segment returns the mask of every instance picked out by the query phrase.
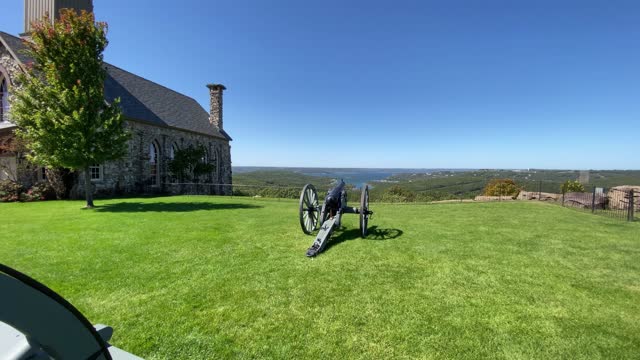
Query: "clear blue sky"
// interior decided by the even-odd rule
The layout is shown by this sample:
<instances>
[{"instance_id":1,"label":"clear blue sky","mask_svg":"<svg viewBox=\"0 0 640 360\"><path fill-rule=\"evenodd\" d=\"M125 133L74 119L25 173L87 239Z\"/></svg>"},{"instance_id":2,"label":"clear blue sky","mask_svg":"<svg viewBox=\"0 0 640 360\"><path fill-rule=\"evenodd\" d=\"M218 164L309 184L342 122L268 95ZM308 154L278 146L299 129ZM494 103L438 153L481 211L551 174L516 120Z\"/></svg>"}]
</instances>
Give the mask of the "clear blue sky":
<instances>
[{"instance_id":1,"label":"clear blue sky","mask_svg":"<svg viewBox=\"0 0 640 360\"><path fill-rule=\"evenodd\" d=\"M204 84L212 82L226 84L224 123L232 138L233 165L287 166L376 167L640 169L640 1L512 1L277 1L223 1L95 0L96 19L110 23L107 61L195 98L208 110L208 94ZM0 14L0 29L14 34L22 32L23 1L4 0Z\"/></svg>"}]
</instances>

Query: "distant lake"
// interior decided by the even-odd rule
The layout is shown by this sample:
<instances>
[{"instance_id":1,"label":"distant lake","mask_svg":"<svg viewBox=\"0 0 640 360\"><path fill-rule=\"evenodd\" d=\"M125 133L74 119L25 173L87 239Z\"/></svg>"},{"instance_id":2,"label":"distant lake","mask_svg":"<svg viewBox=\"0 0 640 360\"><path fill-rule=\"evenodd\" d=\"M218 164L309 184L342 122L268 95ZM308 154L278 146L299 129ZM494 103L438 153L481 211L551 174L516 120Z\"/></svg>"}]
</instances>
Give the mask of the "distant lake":
<instances>
[{"instance_id":1,"label":"distant lake","mask_svg":"<svg viewBox=\"0 0 640 360\"><path fill-rule=\"evenodd\" d=\"M337 179L343 179L346 183L354 185L360 189L365 183L375 187L375 181L385 180L391 176L399 174L428 173L439 171L468 171L472 169L424 169L392 168L388 169L350 168L310 168L266 167L233 167L233 172L238 173L249 172L253 171L278 170L290 171L299 173L310 176L327 177Z\"/></svg>"},{"instance_id":2,"label":"distant lake","mask_svg":"<svg viewBox=\"0 0 640 360\"><path fill-rule=\"evenodd\" d=\"M305 171L300 171L300 173L311 176L326 177L344 180L346 183L355 185L356 187L360 188L365 184L374 185L372 182L386 179L389 177L399 173L394 171L360 169L349 169L345 170L341 169L336 169L332 170L322 169L319 172L318 169L309 169Z\"/></svg>"}]
</instances>

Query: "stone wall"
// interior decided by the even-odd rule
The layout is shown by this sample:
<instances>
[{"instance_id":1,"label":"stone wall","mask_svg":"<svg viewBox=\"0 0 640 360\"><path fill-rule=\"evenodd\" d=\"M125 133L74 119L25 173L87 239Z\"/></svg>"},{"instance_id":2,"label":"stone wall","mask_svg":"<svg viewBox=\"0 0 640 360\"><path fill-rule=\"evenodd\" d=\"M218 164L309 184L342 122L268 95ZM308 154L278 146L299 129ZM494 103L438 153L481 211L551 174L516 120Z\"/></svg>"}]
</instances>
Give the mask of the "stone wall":
<instances>
[{"instance_id":1,"label":"stone wall","mask_svg":"<svg viewBox=\"0 0 640 360\"><path fill-rule=\"evenodd\" d=\"M0 43L0 70L4 69L8 74L7 74L10 80L10 88L15 82L16 77L18 73L23 72L19 64L12 56L6 48Z\"/></svg>"},{"instance_id":2,"label":"stone wall","mask_svg":"<svg viewBox=\"0 0 640 360\"><path fill-rule=\"evenodd\" d=\"M121 160L102 164L102 179L92 181L95 194L108 196L123 194L146 193L180 193L180 187L171 185L172 181L168 168L168 163L170 159L171 147L175 144L180 150L189 146L203 145L207 149L209 163L214 165L214 171L200 181L211 184L232 184L230 149L229 142L225 139L195 133L172 128L159 127L135 121L128 121L125 125L132 135L129 141L127 155ZM159 153L158 175L154 184L151 174L150 151L150 146L154 141L157 145ZM207 186L203 192L210 194L231 194L231 186ZM78 181L72 192L73 197L83 197L84 174L79 174Z\"/></svg>"},{"instance_id":3,"label":"stone wall","mask_svg":"<svg viewBox=\"0 0 640 360\"><path fill-rule=\"evenodd\" d=\"M19 152L9 150L5 145L9 144L13 137L13 131L14 125L6 121L8 117L0 118L0 144L2 161L1 170L4 174L0 176L2 178L16 180L28 188L39 180L39 167L29 163L25 158L24 154ZM16 83L18 74L23 71L18 61L16 61L6 47L0 43L0 73L9 79L8 83L9 99L11 99L11 93Z\"/></svg>"},{"instance_id":4,"label":"stone wall","mask_svg":"<svg viewBox=\"0 0 640 360\"><path fill-rule=\"evenodd\" d=\"M515 199L511 196L489 196L479 195L474 198L474 201L511 201Z\"/></svg>"},{"instance_id":5,"label":"stone wall","mask_svg":"<svg viewBox=\"0 0 640 360\"><path fill-rule=\"evenodd\" d=\"M520 191L517 197L517 200L531 200L552 201L556 201L561 198L561 194L541 192L534 191L530 192L526 191Z\"/></svg>"}]
</instances>

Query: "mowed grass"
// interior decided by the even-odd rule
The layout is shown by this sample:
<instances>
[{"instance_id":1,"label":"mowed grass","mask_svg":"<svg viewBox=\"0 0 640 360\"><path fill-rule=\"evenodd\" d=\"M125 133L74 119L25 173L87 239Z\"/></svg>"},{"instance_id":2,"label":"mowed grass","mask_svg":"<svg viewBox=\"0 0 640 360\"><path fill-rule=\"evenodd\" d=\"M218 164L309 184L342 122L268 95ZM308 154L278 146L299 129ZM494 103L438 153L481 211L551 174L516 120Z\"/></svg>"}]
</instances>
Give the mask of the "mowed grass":
<instances>
[{"instance_id":1,"label":"mowed grass","mask_svg":"<svg viewBox=\"0 0 640 360\"><path fill-rule=\"evenodd\" d=\"M48 285L81 310L91 322L114 326L113 344L148 359L263 358L349 358L372 359L401 358L539 358L595 359L637 358L640 353L640 223L627 223L538 202L475 203L420 205L373 204L372 234L367 240L357 237L357 216L347 215L331 246L315 260L303 256L314 238L302 234L299 226L296 201L218 197L163 197L98 201L96 210L81 210L82 202L56 202L0 204L0 261L21 271Z\"/></svg>"}]
</instances>

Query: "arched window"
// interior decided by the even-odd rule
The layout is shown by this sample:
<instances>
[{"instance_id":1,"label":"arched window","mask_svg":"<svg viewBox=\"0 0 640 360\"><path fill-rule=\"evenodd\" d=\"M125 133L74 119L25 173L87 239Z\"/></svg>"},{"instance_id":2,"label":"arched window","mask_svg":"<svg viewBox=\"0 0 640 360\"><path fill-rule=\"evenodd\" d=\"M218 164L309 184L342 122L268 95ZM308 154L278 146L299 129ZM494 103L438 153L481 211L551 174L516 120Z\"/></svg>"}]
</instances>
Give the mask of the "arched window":
<instances>
[{"instance_id":1,"label":"arched window","mask_svg":"<svg viewBox=\"0 0 640 360\"><path fill-rule=\"evenodd\" d=\"M220 166L219 155L219 151L218 147L215 147L212 152L212 163L214 167L214 172L213 177L214 175L214 180L216 183L220 183L223 181L220 177Z\"/></svg>"},{"instance_id":2,"label":"arched window","mask_svg":"<svg viewBox=\"0 0 640 360\"><path fill-rule=\"evenodd\" d=\"M9 104L8 100L9 96L7 79L0 73L0 122L4 121L8 121Z\"/></svg>"},{"instance_id":3,"label":"arched window","mask_svg":"<svg viewBox=\"0 0 640 360\"><path fill-rule=\"evenodd\" d=\"M211 163L213 166L213 172L214 178L218 172L218 150L215 148L214 147L212 152L211 150Z\"/></svg>"},{"instance_id":4,"label":"arched window","mask_svg":"<svg viewBox=\"0 0 640 360\"><path fill-rule=\"evenodd\" d=\"M176 157L175 156L179 149L177 143L174 142L171 146L169 155L169 159L172 160Z\"/></svg>"},{"instance_id":5,"label":"arched window","mask_svg":"<svg viewBox=\"0 0 640 360\"><path fill-rule=\"evenodd\" d=\"M208 149L207 149L204 147L201 148L205 151L203 151L203 155L201 159L202 163L207 164L208 164L209 160L209 154Z\"/></svg>"},{"instance_id":6,"label":"arched window","mask_svg":"<svg viewBox=\"0 0 640 360\"><path fill-rule=\"evenodd\" d=\"M149 148L149 153L150 173L151 185L157 185L159 176L159 160L160 162L159 153L159 147L156 141L152 141Z\"/></svg>"},{"instance_id":7,"label":"arched window","mask_svg":"<svg viewBox=\"0 0 640 360\"><path fill-rule=\"evenodd\" d=\"M174 161L175 157L179 150L178 144L174 142L170 147L169 152L169 161ZM170 167L168 177L170 183L176 183L178 179L176 175L172 172Z\"/></svg>"}]
</instances>

